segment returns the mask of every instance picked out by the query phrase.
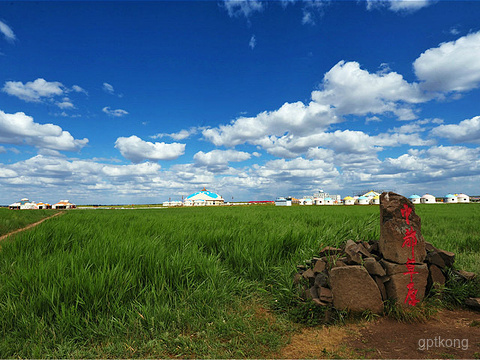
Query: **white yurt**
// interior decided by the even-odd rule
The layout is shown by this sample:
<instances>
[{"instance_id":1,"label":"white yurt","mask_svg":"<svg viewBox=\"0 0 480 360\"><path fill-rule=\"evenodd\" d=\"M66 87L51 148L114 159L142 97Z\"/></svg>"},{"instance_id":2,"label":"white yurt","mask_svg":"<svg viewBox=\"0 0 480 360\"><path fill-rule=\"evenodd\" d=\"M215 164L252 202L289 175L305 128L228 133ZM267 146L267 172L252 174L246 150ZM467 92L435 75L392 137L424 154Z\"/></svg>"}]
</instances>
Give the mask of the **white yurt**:
<instances>
[{"instance_id":1,"label":"white yurt","mask_svg":"<svg viewBox=\"0 0 480 360\"><path fill-rule=\"evenodd\" d=\"M185 200L183 204L185 206L193 206L194 204L195 203L191 200Z\"/></svg>"},{"instance_id":2,"label":"white yurt","mask_svg":"<svg viewBox=\"0 0 480 360\"><path fill-rule=\"evenodd\" d=\"M378 195L374 196L370 201L370 204L377 205L381 204L380 203L380 195Z\"/></svg>"},{"instance_id":3,"label":"white yurt","mask_svg":"<svg viewBox=\"0 0 480 360\"><path fill-rule=\"evenodd\" d=\"M362 196L361 196L357 198L356 203L359 205L367 205L369 204L369 200L368 197Z\"/></svg>"},{"instance_id":4,"label":"white yurt","mask_svg":"<svg viewBox=\"0 0 480 360\"><path fill-rule=\"evenodd\" d=\"M352 197L348 196L343 199L343 204L346 205L354 205L355 203L355 199Z\"/></svg>"},{"instance_id":5,"label":"white yurt","mask_svg":"<svg viewBox=\"0 0 480 360\"><path fill-rule=\"evenodd\" d=\"M468 195L461 193L462 194L457 194L457 202L460 203L469 203L470 201L470 199Z\"/></svg>"},{"instance_id":6,"label":"white yurt","mask_svg":"<svg viewBox=\"0 0 480 360\"><path fill-rule=\"evenodd\" d=\"M414 194L409 197L409 199L410 201L415 204L419 204L420 202L421 197L418 195Z\"/></svg>"},{"instance_id":7,"label":"white yurt","mask_svg":"<svg viewBox=\"0 0 480 360\"><path fill-rule=\"evenodd\" d=\"M313 199L314 205L324 205L325 203L325 202L324 198L315 198Z\"/></svg>"},{"instance_id":8,"label":"white yurt","mask_svg":"<svg viewBox=\"0 0 480 360\"><path fill-rule=\"evenodd\" d=\"M222 205L224 204L224 200L219 194L212 192L206 190L206 188L204 188L200 191L192 194L188 196L185 200L186 201L191 200L189 201L193 201L195 207L196 206L213 206Z\"/></svg>"},{"instance_id":9,"label":"white yurt","mask_svg":"<svg viewBox=\"0 0 480 360\"><path fill-rule=\"evenodd\" d=\"M334 200L332 198L328 197L327 197L323 200L325 201L325 205L332 205L334 204Z\"/></svg>"},{"instance_id":10,"label":"white yurt","mask_svg":"<svg viewBox=\"0 0 480 360\"><path fill-rule=\"evenodd\" d=\"M427 193L420 198L420 202L423 204L435 204L436 202L436 200L434 196L430 194Z\"/></svg>"},{"instance_id":11,"label":"white yurt","mask_svg":"<svg viewBox=\"0 0 480 360\"><path fill-rule=\"evenodd\" d=\"M301 198L299 204L302 205L313 205L313 202L311 198Z\"/></svg>"},{"instance_id":12,"label":"white yurt","mask_svg":"<svg viewBox=\"0 0 480 360\"><path fill-rule=\"evenodd\" d=\"M454 195L449 193L450 194L445 195L444 200L445 203L457 203L458 199L457 201L457 196Z\"/></svg>"},{"instance_id":13,"label":"white yurt","mask_svg":"<svg viewBox=\"0 0 480 360\"><path fill-rule=\"evenodd\" d=\"M68 200L60 200L59 202L53 205L52 206L53 209L71 209L76 208L76 205L72 203Z\"/></svg>"}]
</instances>

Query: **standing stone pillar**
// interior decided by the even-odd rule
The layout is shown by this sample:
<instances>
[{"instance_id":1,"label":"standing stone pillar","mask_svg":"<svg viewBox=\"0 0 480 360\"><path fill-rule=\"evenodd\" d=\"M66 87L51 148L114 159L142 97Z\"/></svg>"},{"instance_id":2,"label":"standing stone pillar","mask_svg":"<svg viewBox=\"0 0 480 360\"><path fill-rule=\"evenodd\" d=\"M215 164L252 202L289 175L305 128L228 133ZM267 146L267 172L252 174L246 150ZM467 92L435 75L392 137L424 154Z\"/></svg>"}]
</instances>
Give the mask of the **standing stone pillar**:
<instances>
[{"instance_id":1,"label":"standing stone pillar","mask_svg":"<svg viewBox=\"0 0 480 360\"><path fill-rule=\"evenodd\" d=\"M427 282L428 272L427 266L423 263L426 257L425 241L421 233L421 219L415 212L413 203L405 197L392 192L381 193L380 200L380 231L379 250L383 258L382 262L390 279L385 284L388 297L395 299L401 306L414 306L423 299Z\"/></svg>"}]
</instances>

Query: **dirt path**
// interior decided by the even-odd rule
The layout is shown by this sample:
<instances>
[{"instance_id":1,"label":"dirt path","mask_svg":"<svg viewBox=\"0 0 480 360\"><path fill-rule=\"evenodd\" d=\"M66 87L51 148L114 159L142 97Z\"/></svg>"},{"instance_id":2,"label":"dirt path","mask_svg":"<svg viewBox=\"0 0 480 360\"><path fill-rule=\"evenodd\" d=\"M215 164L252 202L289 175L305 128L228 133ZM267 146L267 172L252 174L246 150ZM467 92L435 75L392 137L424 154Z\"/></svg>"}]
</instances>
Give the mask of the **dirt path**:
<instances>
[{"instance_id":1,"label":"dirt path","mask_svg":"<svg viewBox=\"0 0 480 360\"><path fill-rule=\"evenodd\" d=\"M279 353L277 358L303 359L310 358L376 358L407 359L446 358L480 359L480 313L464 310L443 310L433 318L423 323L410 324L401 322L385 317L374 321L337 326L309 328L293 336L291 342Z\"/></svg>"},{"instance_id":2,"label":"dirt path","mask_svg":"<svg viewBox=\"0 0 480 360\"><path fill-rule=\"evenodd\" d=\"M58 212L53 215L36 222L29 225L23 228L15 230L11 232L4 235L0 236L0 241L2 241L8 237L20 232L30 229L42 223L43 222L56 216L62 215L65 212Z\"/></svg>"}]
</instances>

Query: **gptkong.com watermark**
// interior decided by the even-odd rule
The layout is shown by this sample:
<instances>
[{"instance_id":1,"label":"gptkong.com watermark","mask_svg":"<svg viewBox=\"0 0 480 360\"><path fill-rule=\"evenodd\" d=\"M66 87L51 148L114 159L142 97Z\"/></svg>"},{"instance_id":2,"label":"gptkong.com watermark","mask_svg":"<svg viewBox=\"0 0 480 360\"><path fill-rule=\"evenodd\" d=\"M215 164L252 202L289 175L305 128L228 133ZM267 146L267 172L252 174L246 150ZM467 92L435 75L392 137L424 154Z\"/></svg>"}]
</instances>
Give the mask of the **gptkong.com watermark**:
<instances>
[{"instance_id":1,"label":"gptkong.com watermark","mask_svg":"<svg viewBox=\"0 0 480 360\"><path fill-rule=\"evenodd\" d=\"M431 338L419 339L418 344L418 349L422 351L431 349L436 348L448 348L466 350L468 349L468 339L444 339L439 336L434 337L436 338Z\"/></svg>"}]
</instances>

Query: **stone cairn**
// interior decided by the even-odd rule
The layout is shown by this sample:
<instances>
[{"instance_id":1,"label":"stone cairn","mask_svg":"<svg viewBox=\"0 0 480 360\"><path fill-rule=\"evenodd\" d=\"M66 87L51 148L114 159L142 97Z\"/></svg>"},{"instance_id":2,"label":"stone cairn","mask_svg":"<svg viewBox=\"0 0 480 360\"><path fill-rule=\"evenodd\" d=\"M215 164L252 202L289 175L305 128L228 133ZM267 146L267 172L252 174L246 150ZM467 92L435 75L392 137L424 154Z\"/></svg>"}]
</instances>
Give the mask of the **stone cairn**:
<instances>
[{"instance_id":1,"label":"stone cairn","mask_svg":"<svg viewBox=\"0 0 480 360\"><path fill-rule=\"evenodd\" d=\"M346 310L356 313L367 311L380 314L384 311L384 300L391 299L404 308L414 306L422 300L430 290L445 284L449 273L464 280L472 280L476 274L460 270L446 271L453 266L456 254L436 248L430 243L425 241L421 233L421 219L415 212L414 205L407 198L392 192L385 192L380 195L380 241L358 242L348 240L343 248L326 247L320 251L319 255L306 262L306 265L297 265L298 270L294 278L294 283L300 286L301 296L304 300L312 300L317 306L332 306L338 310ZM468 299L480 304L479 299Z\"/></svg>"}]
</instances>

